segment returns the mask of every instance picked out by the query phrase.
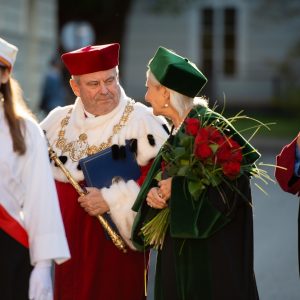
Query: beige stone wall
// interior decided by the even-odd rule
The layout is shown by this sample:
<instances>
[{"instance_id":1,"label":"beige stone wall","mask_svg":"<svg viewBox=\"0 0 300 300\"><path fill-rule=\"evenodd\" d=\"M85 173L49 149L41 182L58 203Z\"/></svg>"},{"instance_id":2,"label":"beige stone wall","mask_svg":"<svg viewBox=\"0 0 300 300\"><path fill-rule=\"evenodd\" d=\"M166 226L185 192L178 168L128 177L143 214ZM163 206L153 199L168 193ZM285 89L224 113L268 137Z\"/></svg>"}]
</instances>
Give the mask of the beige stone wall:
<instances>
[{"instance_id":1,"label":"beige stone wall","mask_svg":"<svg viewBox=\"0 0 300 300\"><path fill-rule=\"evenodd\" d=\"M124 69L122 74L126 92L131 96L141 100L145 93L145 72L148 61L153 55L158 46L162 45L188 57L201 68L202 58L202 28L201 11L205 8L212 8L214 12L213 47L212 55L214 62L213 74L208 77L212 92L210 96L212 101L218 101L222 103L225 95L227 103L233 104L262 105L269 104L278 88L276 79L279 75L285 79L285 74L278 74L278 65L286 60L294 46L299 43L300 13L300 2L296 0L289 0L280 6L280 0L274 1L279 5L272 7L277 16L271 16L261 9L261 5L268 2L264 0L186 0L186 3L178 13L171 13L165 10L154 13L149 9L149 4L156 1L142 0L135 0L131 13L127 21L127 31ZM236 70L234 75L226 75L223 70L224 56L224 23L223 14L224 8L236 8ZM280 10L285 7L290 14L286 14Z\"/></svg>"},{"instance_id":2,"label":"beige stone wall","mask_svg":"<svg viewBox=\"0 0 300 300\"><path fill-rule=\"evenodd\" d=\"M175 49L179 52L185 53L191 59L197 60L192 51L193 47L190 47L191 40L186 30L189 26L189 17L186 12L178 14L155 14L151 13L146 9L142 2L136 1L133 7L132 12L127 21L126 47L125 54L125 60L123 64L122 76L121 81L126 89L127 94L137 100L143 101L145 92L145 79L146 67L150 58L151 58L159 46L164 46L168 48Z\"/></svg>"},{"instance_id":3,"label":"beige stone wall","mask_svg":"<svg viewBox=\"0 0 300 300\"><path fill-rule=\"evenodd\" d=\"M57 50L57 0L0 0L0 36L12 43L16 45L19 49L18 55L14 70L14 76L20 83L23 89L25 97L32 110L36 112L40 97L42 80L46 70L50 58Z\"/></svg>"}]
</instances>

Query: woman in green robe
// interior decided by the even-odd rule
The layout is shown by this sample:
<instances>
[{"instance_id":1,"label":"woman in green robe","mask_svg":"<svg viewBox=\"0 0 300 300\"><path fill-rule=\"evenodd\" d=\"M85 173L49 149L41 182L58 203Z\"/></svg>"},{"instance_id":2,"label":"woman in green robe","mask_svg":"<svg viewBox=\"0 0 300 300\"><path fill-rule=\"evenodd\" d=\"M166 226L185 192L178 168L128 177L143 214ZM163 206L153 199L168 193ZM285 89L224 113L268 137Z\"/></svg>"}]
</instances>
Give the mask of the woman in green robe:
<instances>
[{"instance_id":1,"label":"woman in green robe","mask_svg":"<svg viewBox=\"0 0 300 300\"><path fill-rule=\"evenodd\" d=\"M241 163L251 166L260 156L224 117L208 108L205 101L196 97L205 84L207 80L194 64L186 59L163 47L159 47L155 55L151 60L148 67L145 99L152 105L154 115L162 115L168 118L172 123L172 130L169 138L155 159L133 207L137 214L132 231L132 241L139 250L143 251L150 246L141 229L160 212L167 207L169 211L168 227L162 247L158 251L155 279L155 300L254 300L259 299L255 280L253 264L253 225L250 184L250 176L249 172L243 172L229 184L225 181L220 182L217 186L207 185L204 192L198 194L198 198L190 193L188 177L179 172L171 175L165 165L164 158L169 149L181 146L180 134L186 130L185 123L191 119L208 124L219 124L226 134L240 145L242 150ZM157 180L158 173L162 173L163 180Z\"/></svg>"}]
</instances>

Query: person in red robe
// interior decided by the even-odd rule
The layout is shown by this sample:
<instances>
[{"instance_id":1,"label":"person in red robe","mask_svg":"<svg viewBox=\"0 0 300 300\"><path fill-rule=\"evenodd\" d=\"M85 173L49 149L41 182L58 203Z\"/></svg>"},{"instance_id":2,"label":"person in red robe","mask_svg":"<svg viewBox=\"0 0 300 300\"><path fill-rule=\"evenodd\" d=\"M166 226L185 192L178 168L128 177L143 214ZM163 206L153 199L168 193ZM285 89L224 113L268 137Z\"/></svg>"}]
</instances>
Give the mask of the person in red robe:
<instances>
[{"instance_id":1,"label":"person in red robe","mask_svg":"<svg viewBox=\"0 0 300 300\"><path fill-rule=\"evenodd\" d=\"M300 196L300 132L297 137L289 144L284 146L281 151L276 158L276 163L275 176L280 186L284 191L295 195ZM300 275L300 207L299 205L298 224L298 253L299 271Z\"/></svg>"},{"instance_id":2,"label":"person in red robe","mask_svg":"<svg viewBox=\"0 0 300 300\"><path fill-rule=\"evenodd\" d=\"M72 89L77 98L74 104L55 108L41 124L51 146L76 182L84 184L84 176L79 163L81 159L111 147L114 158L121 161L128 141L141 172L139 179L113 181L108 187L88 187L88 195L80 196L57 165L52 161L52 168L59 197L60 205L71 254L70 261L61 266L55 266L55 300L145 300L145 269L147 265L148 254L137 252L130 239L132 224L136 213L131 209L150 165L167 137L167 124L164 118L154 116L151 109L127 97L119 82L118 73L119 43L85 47L62 55L62 60L72 76L70 83ZM96 217L108 213L126 244L127 254L120 251L109 238ZM102 177L108 170L98 170Z\"/></svg>"}]
</instances>

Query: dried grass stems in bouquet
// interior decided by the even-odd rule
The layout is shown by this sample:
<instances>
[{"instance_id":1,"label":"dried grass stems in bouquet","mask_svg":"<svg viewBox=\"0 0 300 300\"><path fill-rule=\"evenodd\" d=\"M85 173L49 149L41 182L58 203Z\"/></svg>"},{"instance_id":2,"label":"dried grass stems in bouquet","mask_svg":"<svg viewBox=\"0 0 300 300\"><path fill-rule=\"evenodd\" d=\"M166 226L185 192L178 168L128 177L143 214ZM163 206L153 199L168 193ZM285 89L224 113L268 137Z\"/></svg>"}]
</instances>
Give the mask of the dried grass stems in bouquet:
<instances>
[{"instance_id":1,"label":"dried grass stems in bouquet","mask_svg":"<svg viewBox=\"0 0 300 300\"><path fill-rule=\"evenodd\" d=\"M216 188L224 202L227 201L226 197L218 187L222 183L224 183L243 197L245 197L236 187L235 180L243 174L259 179L265 184L273 180L268 174L266 170L260 168L247 157L252 155L256 150L251 147L252 151L247 152L245 146L239 144L235 138L236 134L240 135L233 126L234 123L242 119L249 119L254 121L256 125L246 130L254 130L252 136L247 140L250 141L260 128L264 127L270 130L268 124L264 124L255 119L244 116L240 113L226 120L219 114L220 118L211 118L211 116L216 115L213 110L209 110L202 116L187 118L176 137L177 141L175 146L167 142L163 147L162 152L162 169L156 176L157 181L161 180L162 172L166 173L168 177L183 176L187 181L188 191L192 197L193 201L200 201L205 194L206 189L210 186ZM169 206L159 211L155 217L144 225L141 229L141 233L144 237L145 246L151 246L157 250L162 248L166 232L169 225ZM259 189L266 193L259 184L254 183ZM259 166L271 166L260 163Z\"/></svg>"}]
</instances>

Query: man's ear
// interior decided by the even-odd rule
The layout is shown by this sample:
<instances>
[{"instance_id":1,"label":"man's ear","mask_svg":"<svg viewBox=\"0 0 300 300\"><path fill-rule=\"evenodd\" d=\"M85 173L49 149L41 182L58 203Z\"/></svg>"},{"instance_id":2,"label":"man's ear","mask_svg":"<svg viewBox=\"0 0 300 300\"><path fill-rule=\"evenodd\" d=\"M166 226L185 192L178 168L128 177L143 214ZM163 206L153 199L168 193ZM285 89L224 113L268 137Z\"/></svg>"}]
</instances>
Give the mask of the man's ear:
<instances>
[{"instance_id":1,"label":"man's ear","mask_svg":"<svg viewBox=\"0 0 300 300\"><path fill-rule=\"evenodd\" d=\"M0 72L1 83L4 84L6 84L8 82L10 75L10 73L8 69L6 67L4 70L3 68Z\"/></svg>"},{"instance_id":2,"label":"man's ear","mask_svg":"<svg viewBox=\"0 0 300 300\"><path fill-rule=\"evenodd\" d=\"M79 89L78 84L72 77L69 82L74 94L78 97L80 97L80 93Z\"/></svg>"}]
</instances>

